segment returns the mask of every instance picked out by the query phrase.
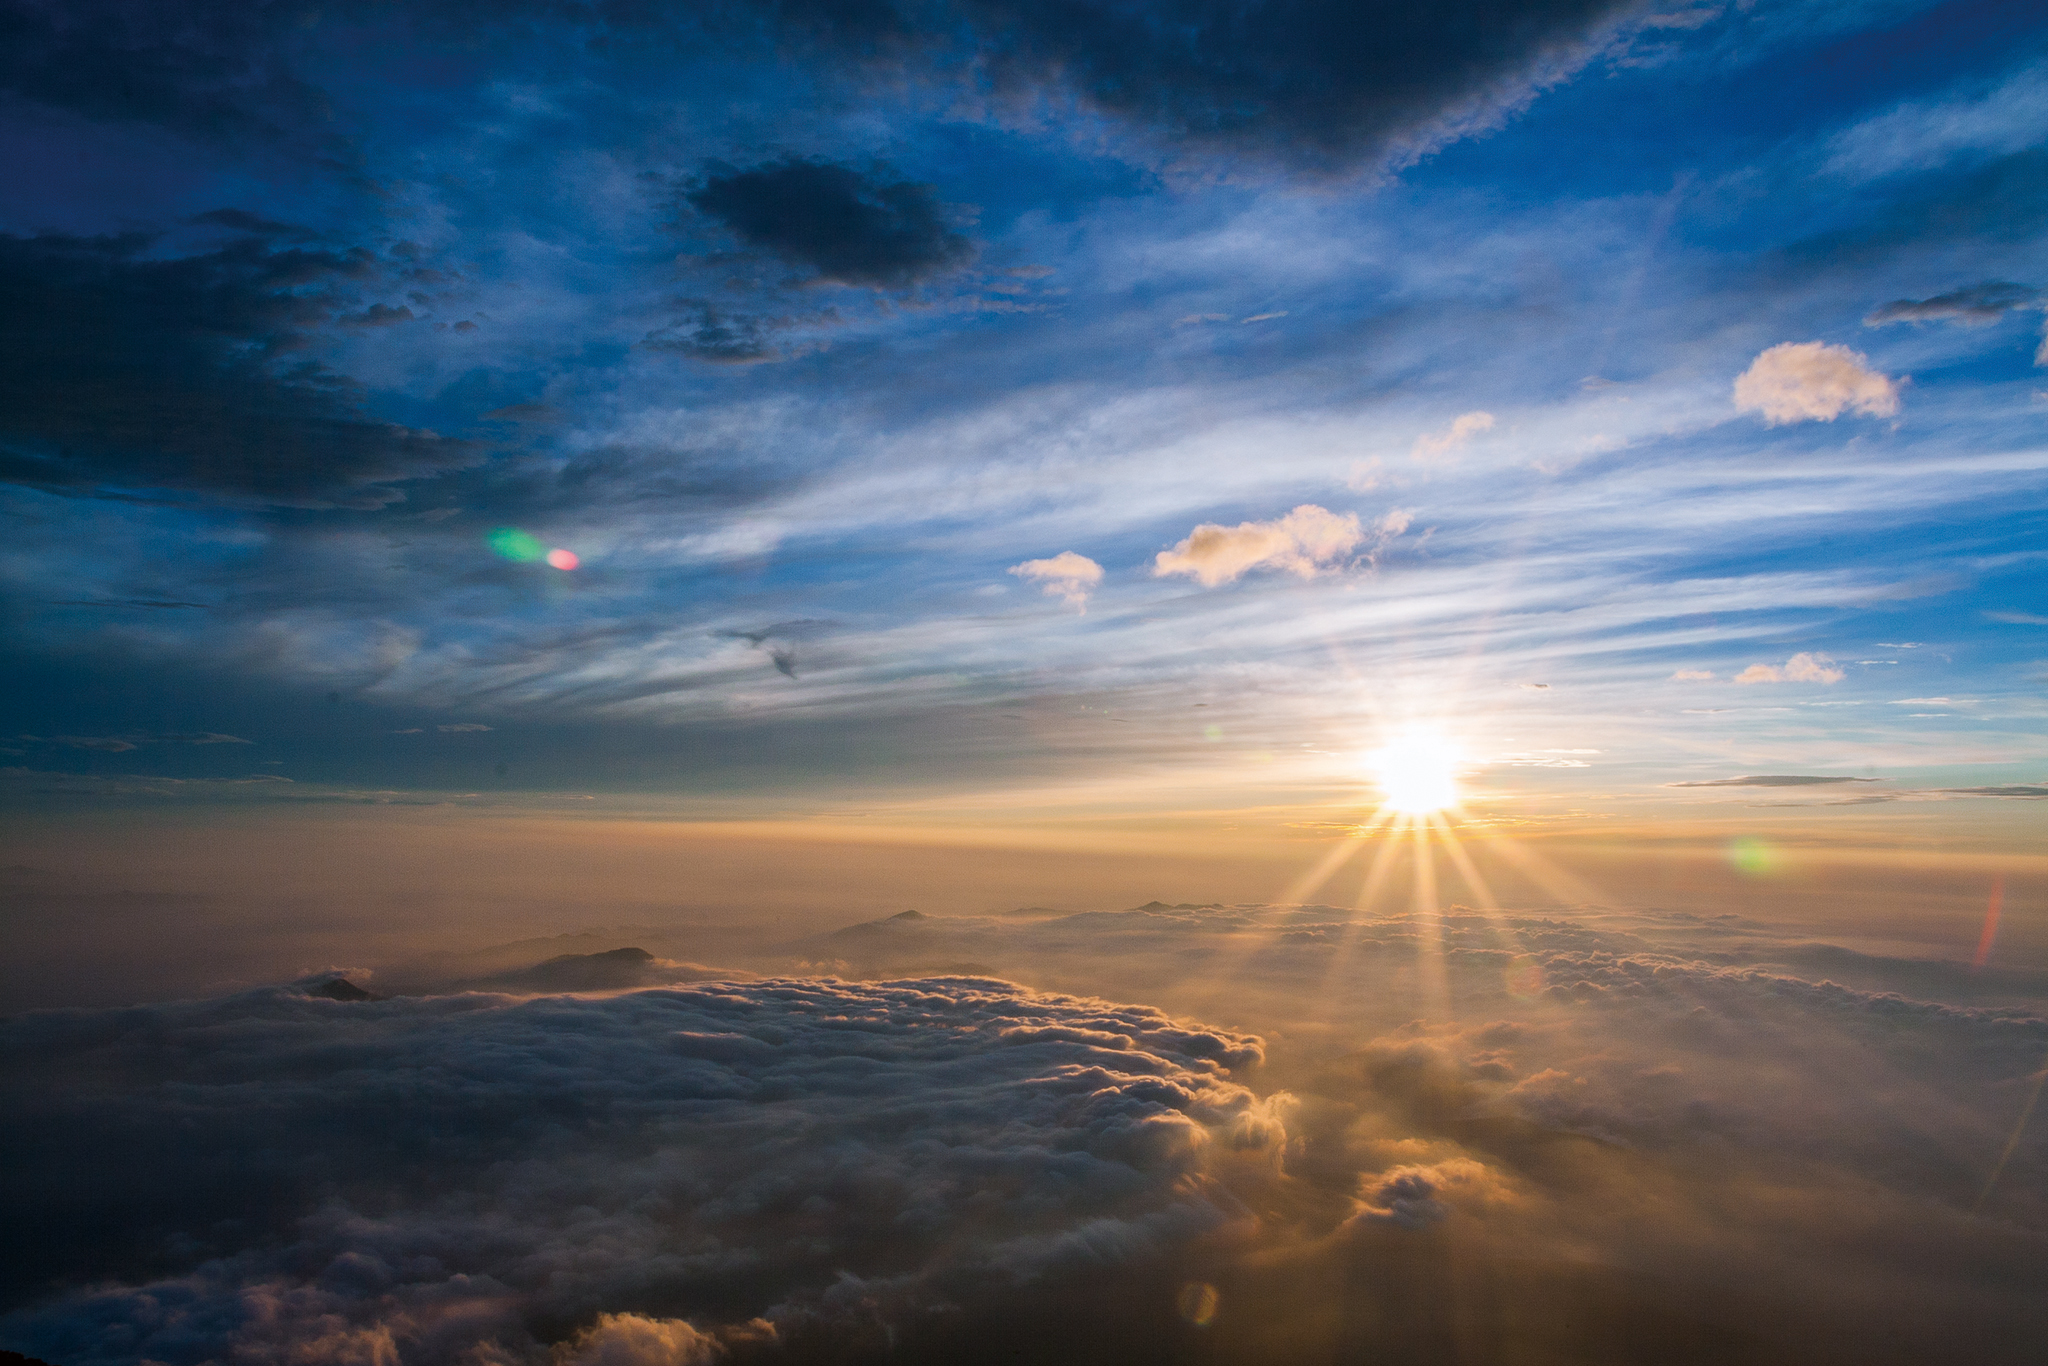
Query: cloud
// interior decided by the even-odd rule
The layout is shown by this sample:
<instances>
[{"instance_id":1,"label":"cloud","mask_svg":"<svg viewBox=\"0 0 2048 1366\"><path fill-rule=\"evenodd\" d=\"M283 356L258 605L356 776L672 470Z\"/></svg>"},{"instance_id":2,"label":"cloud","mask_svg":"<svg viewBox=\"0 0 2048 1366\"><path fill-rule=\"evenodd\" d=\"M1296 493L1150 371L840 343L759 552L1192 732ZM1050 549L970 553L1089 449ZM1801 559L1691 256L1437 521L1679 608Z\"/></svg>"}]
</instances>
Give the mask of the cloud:
<instances>
[{"instance_id":1,"label":"cloud","mask_svg":"<svg viewBox=\"0 0 2048 1366\"><path fill-rule=\"evenodd\" d=\"M745 365L782 360L786 354L771 339L779 329L776 320L731 312L708 303L696 302L683 305L691 314L688 320L649 333L640 344L650 350L679 354L715 364Z\"/></svg>"},{"instance_id":2,"label":"cloud","mask_svg":"<svg viewBox=\"0 0 2048 1366\"><path fill-rule=\"evenodd\" d=\"M2048 785L2034 784L2014 784L1959 788L1934 789L1941 792L1962 795L2034 799L2048 798Z\"/></svg>"},{"instance_id":3,"label":"cloud","mask_svg":"<svg viewBox=\"0 0 2048 1366\"><path fill-rule=\"evenodd\" d=\"M125 599L76 599L50 600L50 605L103 608L125 608L166 610L187 609L209 609L212 604L174 600L129 598Z\"/></svg>"},{"instance_id":4,"label":"cloud","mask_svg":"<svg viewBox=\"0 0 2048 1366\"><path fill-rule=\"evenodd\" d=\"M1026 561L1011 567L1007 572L1026 579L1041 582L1046 595L1056 597L1084 612L1091 592L1103 580L1104 570L1098 563L1073 551L1064 551L1053 557Z\"/></svg>"},{"instance_id":5,"label":"cloud","mask_svg":"<svg viewBox=\"0 0 2048 1366\"><path fill-rule=\"evenodd\" d=\"M1403 165L1454 139L1494 128L1611 45L1634 7L1607 0L1503 0L1479 23L1462 14L1427 6L1346 4L1339 0L1236 6L1176 0L1144 7L1033 4L1020 0L967 0L936 13L900 4L804 6L785 16L811 19L815 32L839 46L873 48L904 64L928 65L953 40L1000 92L1061 91L1119 120L1167 138L1318 170L1375 161Z\"/></svg>"},{"instance_id":6,"label":"cloud","mask_svg":"<svg viewBox=\"0 0 2048 1366\"><path fill-rule=\"evenodd\" d=\"M1500 1176L1480 1162L1462 1158L1426 1165L1403 1165L1363 1178L1356 1220L1384 1221L1409 1229L1419 1229L1443 1221L1452 1211L1445 1197L1454 1191L1469 1198L1498 1198L1505 1193Z\"/></svg>"},{"instance_id":7,"label":"cloud","mask_svg":"<svg viewBox=\"0 0 2048 1366\"><path fill-rule=\"evenodd\" d=\"M491 731L493 727L480 723L454 723L438 725L436 729L442 733L478 733Z\"/></svg>"},{"instance_id":8,"label":"cloud","mask_svg":"<svg viewBox=\"0 0 2048 1366\"><path fill-rule=\"evenodd\" d=\"M62 735L45 738L27 735L18 738L26 741L108 752L126 752L148 744L185 744L204 746L224 744L247 745L254 742L233 735L211 732L158 734L145 732L131 732L120 736L74 736Z\"/></svg>"},{"instance_id":9,"label":"cloud","mask_svg":"<svg viewBox=\"0 0 2048 1366\"><path fill-rule=\"evenodd\" d=\"M857 83L952 82L1023 105L1051 94L1157 136L1311 168L1339 168L1365 161L1403 165L1454 139L1493 129L1639 27L1670 26L1619 0L1497 0L1482 23L1427 7L1345 4L1338 0L1230 7L1176 0L1136 9L1030 4L1022 0L880 1L797 0L793 3L614 7L586 23L583 8L524 3L481 10L465 2L419 7L411 24L436 39L454 39L488 63L507 28L523 35L535 17L567 20L544 31L569 51L654 50L666 43L716 44L728 63L773 60L816 78L838 69ZM151 123L206 140L297 134L326 128L334 101L301 73L319 71L324 28L312 28L290 7L188 2L171 13L118 0L79 0L74 4L23 6L0 62L0 88L93 118Z\"/></svg>"},{"instance_id":10,"label":"cloud","mask_svg":"<svg viewBox=\"0 0 2048 1366\"><path fill-rule=\"evenodd\" d=\"M165 256L146 235L0 237L0 357L0 481L76 494L111 489L171 490L299 508L377 508L403 497L392 485L474 464L480 454L467 443L372 418L347 378L296 356L341 300L377 268L370 252L277 247L251 236L206 253Z\"/></svg>"},{"instance_id":11,"label":"cloud","mask_svg":"<svg viewBox=\"0 0 2048 1366\"><path fill-rule=\"evenodd\" d=\"M694 207L726 226L744 243L815 271L817 279L844 284L900 288L965 264L974 256L974 245L950 227L933 187L908 181L889 181L834 162L791 158L742 170L720 164L683 196Z\"/></svg>"},{"instance_id":12,"label":"cloud","mask_svg":"<svg viewBox=\"0 0 2048 1366\"><path fill-rule=\"evenodd\" d=\"M2008 282L1991 281L1921 300L1899 299L1883 305L1872 311L1864 320L1866 326L1879 326L1902 321L1950 320L1973 326L1988 325L2014 309L2039 306L2042 298L2041 290Z\"/></svg>"},{"instance_id":13,"label":"cloud","mask_svg":"<svg viewBox=\"0 0 2048 1366\"><path fill-rule=\"evenodd\" d=\"M711 633L715 637L748 640L756 649L765 646L775 670L792 679L797 679L798 643L815 637L837 626L838 622L825 619L796 619L758 628L717 630Z\"/></svg>"},{"instance_id":14,"label":"cloud","mask_svg":"<svg viewBox=\"0 0 2048 1366\"><path fill-rule=\"evenodd\" d=\"M1780 344L1762 351L1734 384L1734 401L1738 410L1760 412L1768 425L1783 425L1808 420L1832 421L1845 411L1876 417L1894 416L1899 410L1898 386L1892 379L1869 368L1867 357L1847 347L1817 342Z\"/></svg>"},{"instance_id":15,"label":"cloud","mask_svg":"<svg viewBox=\"0 0 2048 1366\"><path fill-rule=\"evenodd\" d=\"M1209 588L1228 582L1255 568L1285 569L1306 579L1339 566L1365 540L1367 534L1356 513L1339 515L1317 505L1303 504L1282 518L1266 522L1244 522L1233 528L1211 523L1199 524L1186 539L1155 557L1154 576L1186 574ZM1403 533L1413 521L1409 512L1391 511L1374 524L1376 547Z\"/></svg>"},{"instance_id":16,"label":"cloud","mask_svg":"<svg viewBox=\"0 0 2048 1366\"><path fill-rule=\"evenodd\" d=\"M314 126L330 111L326 97L291 71L278 48L279 35L290 31L291 18L269 7L222 3L192 3L170 9L111 0L81 0L60 5L28 4L9 6L6 43L0 46L0 87L38 103L72 110L91 119L153 123L207 141Z\"/></svg>"},{"instance_id":17,"label":"cloud","mask_svg":"<svg viewBox=\"0 0 2048 1366\"><path fill-rule=\"evenodd\" d=\"M1887 781L1879 778L1805 775L1754 775L1722 779L1676 782L1664 786L1676 788L1747 787L1791 787Z\"/></svg>"},{"instance_id":18,"label":"cloud","mask_svg":"<svg viewBox=\"0 0 2048 1366\"><path fill-rule=\"evenodd\" d=\"M1732 680L1738 684L1796 682L1837 683L1845 676L1843 671L1835 667L1832 658L1826 654L1802 652L1793 656L1782 666L1759 663L1750 665Z\"/></svg>"},{"instance_id":19,"label":"cloud","mask_svg":"<svg viewBox=\"0 0 2048 1366\"><path fill-rule=\"evenodd\" d=\"M1981 614L1988 619L2008 624L2039 625L2048 626L2048 616L2017 611L1985 610Z\"/></svg>"},{"instance_id":20,"label":"cloud","mask_svg":"<svg viewBox=\"0 0 2048 1366\"><path fill-rule=\"evenodd\" d=\"M1923 300L1897 300L1879 307L1864 319L1866 327L1904 321L1952 320L1968 326L1982 326L1995 322L2007 312L2024 308L2040 309L2048 308L2041 290L2008 282L1992 281ZM2034 357L2035 365L2048 366L2048 326L2044 326L2043 337Z\"/></svg>"},{"instance_id":21,"label":"cloud","mask_svg":"<svg viewBox=\"0 0 2048 1366\"><path fill-rule=\"evenodd\" d=\"M1491 430L1495 424L1495 417L1487 411L1472 411L1459 416L1443 432L1418 436L1411 453L1418 459L1439 458L1467 444L1475 435Z\"/></svg>"},{"instance_id":22,"label":"cloud","mask_svg":"<svg viewBox=\"0 0 2048 1366\"><path fill-rule=\"evenodd\" d=\"M46 1012L7 1019L7 1041L48 1061L0 1076L0 1102L37 1116L33 1146L12 1149L45 1180L0 1191L12 1227L39 1226L36 1284L58 1286L4 1320L7 1341L71 1366L156 1359L455 1363L548 1360L532 1333L553 1324L558 1366L665 1366L706 1359L710 1340L768 1340L815 1322L836 1336L1002 1299L1048 1274L1111 1272L1166 1253L1240 1217L1214 1180L1237 1164L1275 1166L1286 1136L1280 1113L1227 1075L1262 1058L1258 1039L1179 1022L1152 1008L1035 992L987 979L940 978L872 984L806 979L714 983L604 997L463 995L337 1002L303 986L121 1011ZM106 1218L136 1235L117 1247L86 1228ZM52 1196L78 1220L68 1231L41 1216Z\"/></svg>"},{"instance_id":23,"label":"cloud","mask_svg":"<svg viewBox=\"0 0 2048 1366\"><path fill-rule=\"evenodd\" d=\"M596 1322L553 1350L552 1366L710 1366L723 1352L716 1336L702 1332L684 1320L650 1318L636 1314L606 1314L600 1314Z\"/></svg>"},{"instance_id":24,"label":"cloud","mask_svg":"<svg viewBox=\"0 0 2048 1366\"><path fill-rule=\"evenodd\" d=\"M1702 681L1711 680L1714 676L1712 671L1689 669L1678 669L1671 674L1669 681Z\"/></svg>"}]
</instances>

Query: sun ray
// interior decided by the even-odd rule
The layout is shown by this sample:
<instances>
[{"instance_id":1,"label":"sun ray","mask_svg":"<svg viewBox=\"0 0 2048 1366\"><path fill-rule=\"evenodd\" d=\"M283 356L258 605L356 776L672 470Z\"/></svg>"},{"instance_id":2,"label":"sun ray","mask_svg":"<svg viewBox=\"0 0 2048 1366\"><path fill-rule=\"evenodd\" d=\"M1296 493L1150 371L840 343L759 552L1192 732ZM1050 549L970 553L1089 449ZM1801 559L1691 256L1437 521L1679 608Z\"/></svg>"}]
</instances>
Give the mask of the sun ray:
<instances>
[{"instance_id":1,"label":"sun ray","mask_svg":"<svg viewBox=\"0 0 2048 1366\"><path fill-rule=\"evenodd\" d=\"M1281 904L1288 905L1298 904L1321 889L1349 861L1358 854L1365 841L1355 833L1342 839L1311 870L1295 880L1281 899Z\"/></svg>"},{"instance_id":2,"label":"sun ray","mask_svg":"<svg viewBox=\"0 0 2048 1366\"><path fill-rule=\"evenodd\" d=\"M1414 919L1418 929L1418 967L1422 995L1428 1015L1448 1020L1450 1016L1450 997L1443 944L1443 919L1437 896L1434 855L1426 824L1418 818L1411 821L1410 834L1415 860L1412 906Z\"/></svg>"}]
</instances>

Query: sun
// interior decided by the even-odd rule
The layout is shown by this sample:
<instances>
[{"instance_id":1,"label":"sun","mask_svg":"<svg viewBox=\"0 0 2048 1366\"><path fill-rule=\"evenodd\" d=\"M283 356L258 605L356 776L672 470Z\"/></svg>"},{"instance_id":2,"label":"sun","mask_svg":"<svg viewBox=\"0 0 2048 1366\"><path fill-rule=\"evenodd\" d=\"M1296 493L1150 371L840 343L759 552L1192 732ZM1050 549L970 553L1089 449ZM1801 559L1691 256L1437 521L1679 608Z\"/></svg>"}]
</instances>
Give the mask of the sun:
<instances>
[{"instance_id":1,"label":"sun","mask_svg":"<svg viewBox=\"0 0 2048 1366\"><path fill-rule=\"evenodd\" d=\"M1438 732L1417 729L1403 732L1369 756L1370 769L1383 795L1385 808L1412 815L1426 814L1457 805L1459 798L1454 774L1460 756L1456 747Z\"/></svg>"}]
</instances>

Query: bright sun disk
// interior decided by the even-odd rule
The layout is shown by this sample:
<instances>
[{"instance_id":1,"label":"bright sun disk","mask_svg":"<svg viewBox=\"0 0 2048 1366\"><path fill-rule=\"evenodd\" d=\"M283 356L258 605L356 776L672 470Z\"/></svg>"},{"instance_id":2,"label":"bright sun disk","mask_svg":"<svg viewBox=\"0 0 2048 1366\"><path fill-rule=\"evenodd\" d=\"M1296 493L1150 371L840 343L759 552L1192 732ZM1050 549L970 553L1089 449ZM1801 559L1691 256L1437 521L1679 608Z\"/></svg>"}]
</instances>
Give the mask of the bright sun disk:
<instances>
[{"instance_id":1,"label":"bright sun disk","mask_svg":"<svg viewBox=\"0 0 2048 1366\"><path fill-rule=\"evenodd\" d=\"M1454 775L1459 756L1455 746L1434 732L1414 731L1403 734L1370 755L1370 765L1387 807L1402 813L1425 814L1458 804L1458 796Z\"/></svg>"}]
</instances>

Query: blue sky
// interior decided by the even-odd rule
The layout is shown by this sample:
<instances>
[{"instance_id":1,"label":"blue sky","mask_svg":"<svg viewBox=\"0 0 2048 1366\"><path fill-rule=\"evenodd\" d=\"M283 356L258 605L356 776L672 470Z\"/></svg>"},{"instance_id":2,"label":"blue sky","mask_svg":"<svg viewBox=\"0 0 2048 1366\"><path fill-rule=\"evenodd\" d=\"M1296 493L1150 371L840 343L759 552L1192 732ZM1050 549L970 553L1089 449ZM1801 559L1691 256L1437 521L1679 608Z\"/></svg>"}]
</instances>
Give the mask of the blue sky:
<instances>
[{"instance_id":1,"label":"blue sky","mask_svg":"<svg viewBox=\"0 0 2048 1366\"><path fill-rule=\"evenodd\" d=\"M1386 731L1425 722L1455 735L1477 790L1513 801L1727 802L1783 793L1665 786L1751 775L1863 776L1952 814L2048 781L2044 231L2048 231L2048 27L2023 4L1495 5L1478 25L1308 4L1224 26L1210 7L791 6L774 22L752 6L180 7L184 20L108 1L23 10L0 133L19 191L0 210L11 310L0 465L13 789L285 800L356 793L943 794L1118 783L1168 805L1185 784L1339 794ZM578 557L570 570L492 552L506 527Z\"/></svg>"}]
</instances>

